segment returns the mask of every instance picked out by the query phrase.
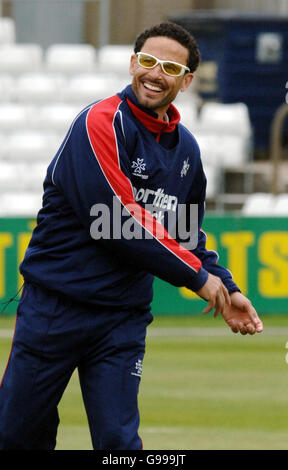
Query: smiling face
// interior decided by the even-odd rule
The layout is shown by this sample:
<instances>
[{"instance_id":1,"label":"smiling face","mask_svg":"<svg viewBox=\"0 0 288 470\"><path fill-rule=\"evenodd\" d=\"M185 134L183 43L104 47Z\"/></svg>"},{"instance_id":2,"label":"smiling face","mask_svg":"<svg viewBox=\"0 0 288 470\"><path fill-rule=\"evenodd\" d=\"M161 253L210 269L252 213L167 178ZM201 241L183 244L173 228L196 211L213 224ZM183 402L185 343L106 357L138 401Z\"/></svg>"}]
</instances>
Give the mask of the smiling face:
<instances>
[{"instance_id":1,"label":"smiling face","mask_svg":"<svg viewBox=\"0 0 288 470\"><path fill-rule=\"evenodd\" d=\"M132 88L138 100L139 104L157 113L159 119L163 119L166 112L170 104L176 97L179 91L185 91L190 84L193 78L193 73L188 73L179 77L168 76L162 69L160 63L152 69L146 69L137 64L137 55L131 56L130 73L133 77L132 82ZM187 66L189 51L176 40L163 36L149 37L142 47L141 51L152 55L161 60L173 61Z\"/></svg>"}]
</instances>

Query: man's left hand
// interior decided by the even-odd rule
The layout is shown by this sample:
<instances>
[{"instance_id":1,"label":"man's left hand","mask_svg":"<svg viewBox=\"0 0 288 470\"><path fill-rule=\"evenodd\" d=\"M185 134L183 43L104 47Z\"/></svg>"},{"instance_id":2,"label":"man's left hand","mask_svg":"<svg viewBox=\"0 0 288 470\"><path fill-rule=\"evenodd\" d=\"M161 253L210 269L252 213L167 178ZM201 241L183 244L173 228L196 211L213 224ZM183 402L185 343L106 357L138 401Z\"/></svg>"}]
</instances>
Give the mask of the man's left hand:
<instances>
[{"instance_id":1,"label":"man's left hand","mask_svg":"<svg viewBox=\"0 0 288 470\"><path fill-rule=\"evenodd\" d=\"M242 335L259 333L263 331L263 324L258 316L256 311L249 299L239 292L234 292L230 294L231 302L231 306L227 305L222 313L224 319L234 333L240 332Z\"/></svg>"}]
</instances>

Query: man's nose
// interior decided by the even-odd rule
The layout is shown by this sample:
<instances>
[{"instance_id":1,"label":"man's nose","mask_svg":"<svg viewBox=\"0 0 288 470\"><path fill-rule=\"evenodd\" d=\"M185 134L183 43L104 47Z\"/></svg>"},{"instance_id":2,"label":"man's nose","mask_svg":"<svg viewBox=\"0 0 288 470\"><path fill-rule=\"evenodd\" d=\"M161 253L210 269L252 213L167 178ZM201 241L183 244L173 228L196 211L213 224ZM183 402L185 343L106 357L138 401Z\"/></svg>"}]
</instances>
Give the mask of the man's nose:
<instances>
[{"instance_id":1,"label":"man's nose","mask_svg":"<svg viewBox=\"0 0 288 470\"><path fill-rule=\"evenodd\" d=\"M164 73L163 71L160 63L159 63L152 69L150 69L150 76L157 77L162 77L163 73Z\"/></svg>"}]
</instances>

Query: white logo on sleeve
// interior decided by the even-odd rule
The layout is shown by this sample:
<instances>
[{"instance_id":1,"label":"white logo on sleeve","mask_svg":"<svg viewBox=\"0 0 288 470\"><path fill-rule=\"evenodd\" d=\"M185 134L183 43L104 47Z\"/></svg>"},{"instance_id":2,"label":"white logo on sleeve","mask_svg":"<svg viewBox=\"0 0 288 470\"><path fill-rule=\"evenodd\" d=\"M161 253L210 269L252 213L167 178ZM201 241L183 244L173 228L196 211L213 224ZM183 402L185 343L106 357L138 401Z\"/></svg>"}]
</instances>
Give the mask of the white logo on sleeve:
<instances>
[{"instance_id":1,"label":"white logo on sleeve","mask_svg":"<svg viewBox=\"0 0 288 470\"><path fill-rule=\"evenodd\" d=\"M189 158L188 156L187 160L184 160L183 165L183 167L181 171L181 178L182 178L187 175L188 169L189 171L190 164L187 162L189 162Z\"/></svg>"}]
</instances>

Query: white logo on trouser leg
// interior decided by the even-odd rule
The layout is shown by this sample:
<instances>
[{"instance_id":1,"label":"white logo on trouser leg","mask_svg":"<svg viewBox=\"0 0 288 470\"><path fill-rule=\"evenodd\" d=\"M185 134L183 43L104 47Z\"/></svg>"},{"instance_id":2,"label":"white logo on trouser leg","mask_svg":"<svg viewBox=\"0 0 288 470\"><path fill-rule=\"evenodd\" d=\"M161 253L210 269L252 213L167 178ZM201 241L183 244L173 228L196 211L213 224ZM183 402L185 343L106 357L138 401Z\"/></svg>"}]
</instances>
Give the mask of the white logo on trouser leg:
<instances>
[{"instance_id":1,"label":"white logo on trouser leg","mask_svg":"<svg viewBox=\"0 0 288 470\"><path fill-rule=\"evenodd\" d=\"M142 372L142 360L140 359L139 358L135 364L135 372L131 372L131 375L133 375L141 378Z\"/></svg>"}]
</instances>

